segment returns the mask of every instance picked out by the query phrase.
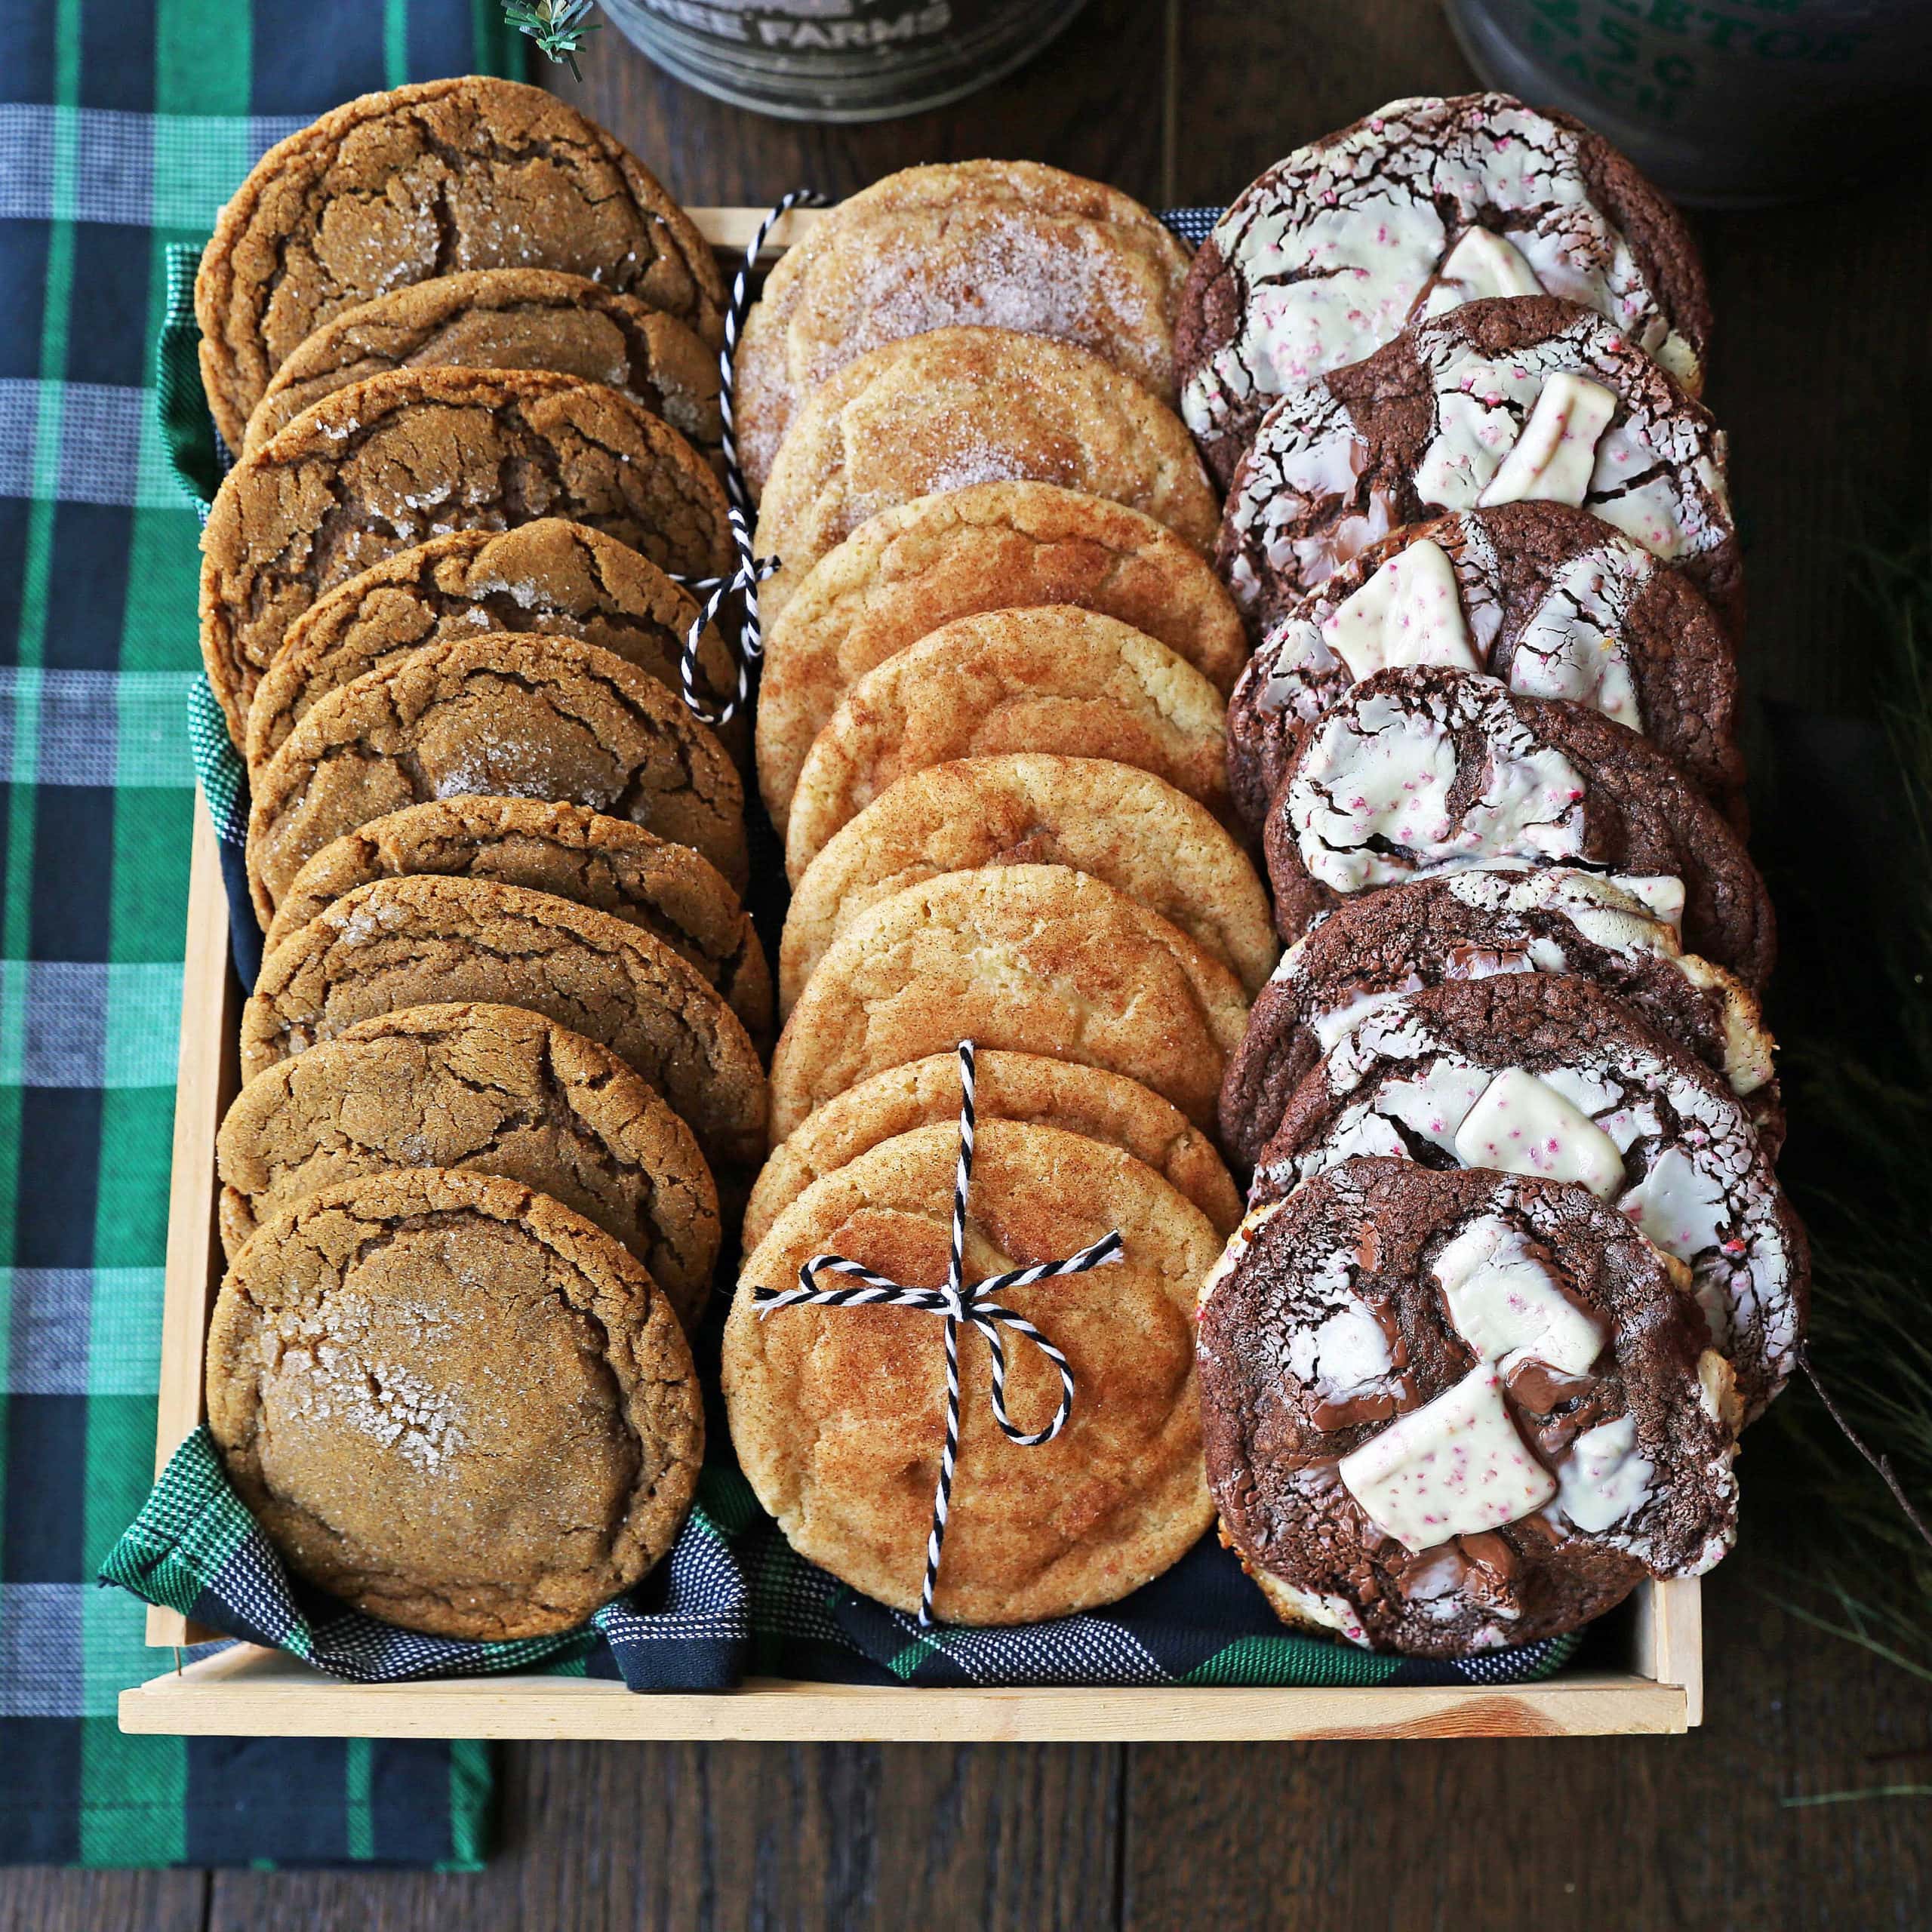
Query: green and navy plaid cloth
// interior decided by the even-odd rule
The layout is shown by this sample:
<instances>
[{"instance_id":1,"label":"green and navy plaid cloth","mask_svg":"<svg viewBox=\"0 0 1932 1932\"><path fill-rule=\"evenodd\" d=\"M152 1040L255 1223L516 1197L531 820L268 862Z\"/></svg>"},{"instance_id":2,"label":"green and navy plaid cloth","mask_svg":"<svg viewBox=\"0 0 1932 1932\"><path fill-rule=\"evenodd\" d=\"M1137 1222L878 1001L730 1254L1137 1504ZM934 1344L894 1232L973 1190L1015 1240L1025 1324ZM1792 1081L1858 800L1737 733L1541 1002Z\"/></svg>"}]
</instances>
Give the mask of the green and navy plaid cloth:
<instances>
[{"instance_id":1,"label":"green and navy plaid cloth","mask_svg":"<svg viewBox=\"0 0 1932 1932\"><path fill-rule=\"evenodd\" d=\"M512 72L520 55L491 0L0 0L0 788L5 817L0 986L0 1860L100 1864L377 1862L473 1866L483 1850L489 1763L480 1746L122 1738L113 1721L117 1693L168 1663L143 1644L141 1605L95 1583L96 1570L149 1489L193 771L182 721L195 647L196 515L168 469L154 403L153 346L165 312L167 244L200 238L255 158L275 139L348 96L401 81L480 69Z\"/></svg>"}]
</instances>

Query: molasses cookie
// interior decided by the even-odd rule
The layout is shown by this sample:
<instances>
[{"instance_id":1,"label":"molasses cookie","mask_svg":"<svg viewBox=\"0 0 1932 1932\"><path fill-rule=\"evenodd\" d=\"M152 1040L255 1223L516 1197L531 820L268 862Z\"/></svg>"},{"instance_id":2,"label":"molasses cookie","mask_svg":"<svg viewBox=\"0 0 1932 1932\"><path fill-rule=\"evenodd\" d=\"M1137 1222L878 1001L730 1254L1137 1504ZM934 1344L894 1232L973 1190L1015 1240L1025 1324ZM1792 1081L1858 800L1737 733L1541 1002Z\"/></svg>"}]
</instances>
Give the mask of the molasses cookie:
<instances>
[{"instance_id":1,"label":"molasses cookie","mask_svg":"<svg viewBox=\"0 0 1932 1932\"><path fill-rule=\"evenodd\" d=\"M1098 1272L1015 1287L1001 1297L1064 1352L1075 1390L1067 1426L1051 1443L1022 1447L1001 1432L991 1409L986 1343L970 1327L960 1338L960 1435L934 1611L940 1620L976 1626L1027 1623L1113 1602L1160 1574L1198 1540L1214 1518L1202 1471L1192 1335L1193 1300L1220 1247L1209 1221L1158 1175L1119 1149L1051 1128L990 1119L980 1127L963 1258L969 1279L1068 1256L1118 1229L1123 1260ZM903 1284L933 1287L946 1279L958 1128L929 1126L877 1145L793 1200L744 1265L724 1339L723 1383L733 1444L757 1497L800 1554L872 1598L909 1612L918 1607L945 1432L944 1324L931 1315L907 1309L791 1306L760 1318L752 1291L795 1287L804 1262L835 1251ZM1043 1427L1060 1398L1060 1375L1039 1349L1007 1339L1004 1398L1019 1427Z\"/></svg>"},{"instance_id":2,"label":"molasses cookie","mask_svg":"<svg viewBox=\"0 0 1932 1932\"><path fill-rule=\"evenodd\" d=\"M1061 605L1078 605L1118 619L1161 641L1195 666L1223 694L1232 689L1247 655L1247 637L1230 598L1198 552L1152 518L1101 497L1039 481L983 484L917 499L870 518L813 567L767 635L756 718L758 769L767 806L780 831L798 774L812 743L851 685L888 657L954 619L995 609Z\"/></svg>"},{"instance_id":3,"label":"molasses cookie","mask_svg":"<svg viewBox=\"0 0 1932 1932\"><path fill-rule=\"evenodd\" d=\"M1186 417L1224 484L1275 395L1370 355L1407 325L1479 297L1555 295L1588 305L1623 331L1694 394L1700 390L1712 315L1694 244L1676 213L1611 144L1565 115L1534 110L1504 94L1406 99L1291 155L1264 172L1222 214L1189 271L1177 333Z\"/></svg>"},{"instance_id":4,"label":"molasses cookie","mask_svg":"<svg viewBox=\"0 0 1932 1932\"><path fill-rule=\"evenodd\" d=\"M814 392L791 423L764 489L754 544L758 555L780 558L785 568L761 587L761 608L774 619L811 568L869 518L918 497L1001 480L1037 479L1107 498L1147 513L1205 555L1213 545L1218 515L1214 494L1184 426L1157 398L1083 349L1003 328L947 328L885 345L851 362Z\"/></svg>"},{"instance_id":5,"label":"molasses cookie","mask_svg":"<svg viewBox=\"0 0 1932 1932\"><path fill-rule=\"evenodd\" d=\"M1147 771L1226 816L1224 708L1213 687L1166 646L1115 620L1072 606L990 612L954 621L884 662L854 685L817 738L801 770L786 822L786 870L794 885L831 838L901 777L947 761L1017 751L1093 756Z\"/></svg>"},{"instance_id":6,"label":"molasses cookie","mask_svg":"<svg viewBox=\"0 0 1932 1932\"><path fill-rule=\"evenodd\" d=\"M755 1038L765 1037L771 1023L771 971L752 923L724 877L691 847L661 838L635 824L574 805L530 798L468 796L429 801L370 821L321 848L295 875L266 934L265 955L341 897L377 878L435 874L484 880L546 892L611 914L655 936L688 960L723 995Z\"/></svg>"},{"instance_id":7,"label":"molasses cookie","mask_svg":"<svg viewBox=\"0 0 1932 1932\"><path fill-rule=\"evenodd\" d=\"M260 682L248 714L246 753L251 769L265 764L312 706L337 688L418 648L491 631L570 636L613 652L669 689L680 691L682 644L699 607L686 591L630 547L585 525L546 517L508 531L455 531L383 561L325 595L292 626ZM708 688L723 689L734 675L730 651L713 626L702 641L698 663Z\"/></svg>"},{"instance_id":8,"label":"molasses cookie","mask_svg":"<svg viewBox=\"0 0 1932 1932\"><path fill-rule=\"evenodd\" d=\"M943 763L899 778L821 848L798 883L786 915L779 960L781 1012L789 1013L827 947L863 911L896 891L941 873L1014 863L1060 864L1097 877L1172 922L1235 972L1251 995L1264 985L1278 955L1266 894L1247 857L1207 809L1156 776L1113 760L1021 752Z\"/></svg>"},{"instance_id":9,"label":"molasses cookie","mask_svg":"<svg viewBox=\"0 0 1932 1932\"><path fill-rule=\"evenodd\" d=\"M691 1128L713 1166L753 1164L763 1153L768 1097L763 1070L746 1029L694 966L651 935L613 915L526 888L459 877L378 878L338 900L267 957L242 1019L240 1054L243 1080L368 1020L421 1004L470 1002L525 1007L608 1048L660 1091Z\"/></svg>"},{"instance_id":10,"label":"molasses cookie","mask_svg":"<svg viewBox=\"0 0 1932 1932\"><path fill-rule=\"evenodd\" d=\"M1507 973L1545 972L1583 976L1618 996L1645 1022L1715 1072L1746 1106L1774 1158L1783 1140L1783 1119L1770 1038L1756 1000L1730 974L1683 949L1674 925L1605 877L1562 868L1520 871L1468 870L1410 882L1347 900L1318 918L1290 950L1255 1004L1223 1087L1219 1121L1223 1143L1243 1162L1253 1163L1276 1128L1291 1095L1327 1051L1364 1017L1429 985Z\"/></svg>"},{"instance_id":11,"label":"molasses cookie","mask_svg":"<svg viewBox=\"0 0 1932 1932\"><path fill-rule=\"evenodd\" d=\"M1204 1214L1222 1237L1230 1234L1242 1217L1241 1198L1213 1143L1168 1102L1136 1081L1089 1066L1017 1052L981 1051L975 1060L976 1120L999 1119L1055 1128L1118 1148L1161 1176ZM885 1069L817 1108L772 1152L750 1192L742 1238L747 1253L761 1242L781 1211L810 1186L882 1142L921 1128L958 1122L961 1100L958 1054L950 1051Z\"/></svg>"},{"instance_id":12,"label":"molasses cookie","mask_svg":"<svg viewBox=\"0 0 1932 1932\"><path fill-rule=\"evenodd\" d=\"M1809 1284L1806 1241L1748 1115L1727 1083L1587 980L1534 971L1429 987L1361 1020L1295 1091L1257 1167L1251 1205L1282 1197L1310 1177L1357 1154L1404 1155L1429 1168L1481 1168L1582 1184L1690 1270L1714 1344L1730 1361L1748 1418L1761 1412L1792 1371L1802 1335Z\"/></svg>"},{"instance_id":13,"label":"molasses cookie","mask_svg":"<svg viewBox=\"0 0 1932 1932\"><path fill-rule=\"evenodd\" d=\"M1159 1093L1198 1126L1210 1125L1225 1063L1240 1040L1247 1004L1235 976L1173 925L1097 878L1058 866L1026 865L949 874L903 889L855 920L826 952L783 1029L772 1066L771 1141L782 1141L816 1108L880 1070L946 1051L970 1037L982 1046L1076 1061L1130 1076Z\"/></svg>"},{"instance_id":14,"label":"molasses cookie","mask_svg":"<svg viewBox=\"0 0 1932 1932\"><path fill-rule=\"evenodd\" d=\"M703 1452L703 1405L688 1346L668 1300L624 1246L565 1206L513 1181L485 1174L420 1170L380 1173L328 1189L277 1214L235 1257L216 1303L207 1346L208 1423L240 1500L297 1576L361 1610L411 1629L466 1638L511 1639L566 1631L637 1583L671 1547L692 1498Z\"/></svg>"},{"instance_id":15,"label":"molasses cookie","mask_svg":"<svg viewBox=\"0 0 1932 1932\"><path fill-rule=\"evenodd\" d=\"M1643 1579L1701 1575L1725 1555L1736 1531L1735 1411L1728 1371L1669 1263L1621 1217L1580 1188L1487 1173L1433 1172L1409 1162L1361 1158L1343 1163L1244 1223L1203 1300L1198 1354L1207 1463L1223 1534L1284 1622L1337 1632L1357 1644L1415 1656L1453 1657L1559 1635L1610 1610Z\"/></svg>"},{"instance_id":16,"label":"molasses cookie","mask_svg":"<svg viewBox=\"0 0 1932 1932\"><path fill-rule=\"evenodd\" d=\"M273 1067L242 1088L223 1121L217 1145L220 1235L231 1257L264 1222L321 1189L394 1168L457 1169L503 1176L559 1201L620 1241L645 1266L688 1331L704 1303L721 1234L715 1187L691 1131L654 1089L605 1047L526 1009L485 1004L418 1006L371 1020Z\"/></svg>"},{"instance_id":17,"label":"molasses cookie","mask_svg":"<svg viewBox=\"0 0 1932 1932\"><path fill-rule=\"evenodd\" d=\"M832 209L779 260L747 318L737 362L740 454L754 497L761 491L788 424L804 398L855 357L896 340L955 325L985 325L1069 342L1094 353L1172 406L1177 398L1172 336L1188 259L1176 238L1141 205L1112 188L1032 162L969 161L914 167L888 176Z\"/></svg>"},{"instance_id":18,"label":"molasses cookie","mask_svg":"<svg viewBox=\"0 0 1932 1932\"><path fill-rule=\"evenodd\" d=\"M203 381L217 427L232 449L241 449L246 422L280 366L319 328L372 297L453 272L507 268L554 269L584 277L687 323L715 347L721 340L725 285L708 245L660 184L612 137L551 94L505 80L471 75L361 96L271 147L224 208L202 262L195 291Z\"/></svg>"},{"instance_id":19,"label":"molasses cookie","mask_svg":"<svg viewBox=\"0 0 1932 1932\"><path fill-rule=\"evenodd\" d=\"M396 369L432 367L548 370L617 388L666 421L716 462L721 435L718 366L715 352L684 323L581 276L532 269L501 269L449 275L392 291L345 312L303 342L282 365L248 421L244 450L257 448L326 394Z\"/></svg>"},{"instance_id":20,"label":"molasses cookie","mask_svg":"<svg viewBox=\"0 0 1932 1932\"><path fill-rule=\"evenodd\" d=\"M675 430L618 391L546 371L401 371L332 394L238 463L222 483L203 534L200 601L203 660L238 747L245 746L245 716L257 685L293 624L327 592L389 557L455 529L498 531L548 516L589 524L675 575L700 577L728 571L732 556L724 495L711 468Z\"/></svg>"},{"instance_id":21,"label":"molasses cookie","mask_svg":"<svg viewBox=\"0 0 1932 1932\"><path fill-rule=\"evenodd\" d=\"M528 638L495 633L422 647L339 688L313 708L254 780L247 851L251 891L265 928L300 866L335 838L408 804L468 795L566 801L632 820L697 851L741 891L748 878L741 787L735 770L715 740L666 688L600 648L564 638Z\"/></svg>"},{"instance_id":22,"label":"molasses cookie","mask_svg":"<svg viewBox=\"0 0 1932 1932\"><path fill-rule=\"evenodd\" d=\"M1355 681L1378 669L1425 664L1488 672L1521 694L1582 703L1649 738L1736 823L1742 815L1743 761L1734 741L1737 679L1730 645L1709 605L1687 580L1588 512L1557 503L1528 501L1459 512L1404 529L1358 556L1274 621L1246 669L1229 709L1229 785L1244 819L1257 831L1300 735Z\"/></svg>"},{"instance_id":23,"label":"molasses cookie","mask_svg":"<svg viewBox=\"0 0 1932 1932\"><path fill-rule=\"evenodd\" d=\"M1678 910L1686 947L1736 974L1753 992L1762 992L1776 954L1775 921L1765 888L1736 832L1670 759L1642 738L1595 712L1564 700L1518 697L1490 678L1435 668L1380 672L1349 689L1307 736L1288 767L1268 813L1264 840L1279 932L1290 943L1340 898L1450 867L1574 866L1650 883L1638 895L1663 910Z\"/></svg>"},{"instance_id":24,"label":"molasses cookie","mask_svg":"<svg viewBox=\"0 0 1932 1932\"><path fill-rule=\"evenodd\" d=\"M1726 440L1710 417L1620 328L1572 302L1536 297L1475 302L1411 327L1368 358L1284 391L1267 413L1229 490L1215 561L1250 620L1268 625L1362 551L1398 528L1436 514L1531 500L1580 506L1692 579L1736 638L1743 629L1743 573L1725 478Z\"/></svg>"}]
</instances>

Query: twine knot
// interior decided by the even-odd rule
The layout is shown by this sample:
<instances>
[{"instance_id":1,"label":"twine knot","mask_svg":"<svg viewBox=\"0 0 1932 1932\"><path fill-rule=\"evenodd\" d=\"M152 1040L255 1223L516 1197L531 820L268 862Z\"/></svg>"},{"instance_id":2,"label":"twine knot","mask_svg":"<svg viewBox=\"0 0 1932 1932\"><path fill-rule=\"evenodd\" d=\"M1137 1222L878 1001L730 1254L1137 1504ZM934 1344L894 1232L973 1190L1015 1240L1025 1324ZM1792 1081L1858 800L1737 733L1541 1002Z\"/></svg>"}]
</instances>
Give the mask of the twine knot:
<instances>
[{"instance_id":1,"label":"twine knot","mask_svg":"<svg viewBox=\"0 0 1932 1932\"><path fill-rule=\"evenodd\" d=\"M1070 1420L1076 1386L1066 1358L1032 1323L996 1299L1011 1289L1118 1263L1122 1259L1123 1241L1117 1229L1062 1261L1038 1263L968 1282L964 1276L964 1245L975 1143L975 1044L968 1039L958 1045L962 1095L947 1278L941 1287L911 1287L872 1272L857 1262L833 1254L815 1256L801 1266L797 1288L780 1291L755 1288L752 1297L761 1320L777 1309L802 1305L835 1307L871 1305L905 1307L941 1315L945 1323L946 1405L945 1433L921 1594L918 1622L930 1627L957 1460L960 1407L958 1338L961 1327L971 1325L985 1338L989 1352L992 1408L998 1426L1010 1441L1023 1447L1040 1446L1057 1438ZM1062 1388L1054 1414L1044 1428L1028 1432L1014 1423L1005 1405L1006 1330L1038 1348L1057 1368ZM861 1286L821 1287L818 1278L828 1273L847 1276Z\"/></svg>"}]
</instances>

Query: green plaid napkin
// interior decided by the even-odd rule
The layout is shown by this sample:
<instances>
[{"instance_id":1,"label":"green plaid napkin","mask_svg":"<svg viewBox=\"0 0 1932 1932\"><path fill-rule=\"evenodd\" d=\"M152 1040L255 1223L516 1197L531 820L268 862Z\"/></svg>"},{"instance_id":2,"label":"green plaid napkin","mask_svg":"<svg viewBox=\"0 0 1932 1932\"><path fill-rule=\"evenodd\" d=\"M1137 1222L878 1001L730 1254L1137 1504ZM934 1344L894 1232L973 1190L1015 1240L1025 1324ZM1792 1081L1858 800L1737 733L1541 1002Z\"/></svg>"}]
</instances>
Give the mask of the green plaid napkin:
<instances>
[{"instance_id":1,"label":"green plaid napkin","mask_svg":"<svg viewBox=\"0 0 1932 1932\"><path fill-rule=\"evenodd\" d=\"M123 1738L113 1719L117 1693L169 1663L143 1644L140 1604L94 1582L95 1569L141 1503L150 1480L193 767L180 720L195 672L196 515L170 472L154 387L153 345L166 309L165 248L201 237L256 156L280 136L356 92L472 68L516 72L521 54L491 0L0 0L0 1860L104 1864L370 1862L472 1866L482 1854L491 1779L481 1746Z\"/></svg>"}]
</instances>

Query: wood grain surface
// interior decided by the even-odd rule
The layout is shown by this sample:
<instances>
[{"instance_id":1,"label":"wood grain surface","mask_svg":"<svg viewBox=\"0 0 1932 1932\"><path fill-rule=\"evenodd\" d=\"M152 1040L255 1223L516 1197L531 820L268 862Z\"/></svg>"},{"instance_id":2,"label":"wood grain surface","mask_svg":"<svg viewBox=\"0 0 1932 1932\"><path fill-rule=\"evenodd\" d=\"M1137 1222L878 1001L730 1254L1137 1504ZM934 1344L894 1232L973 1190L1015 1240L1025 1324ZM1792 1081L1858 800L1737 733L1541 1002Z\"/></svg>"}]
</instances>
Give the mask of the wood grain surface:
<instances>
[{"instance_id":1,"label":"wood grain surface","mask_svg":"<svg viewBox=\"0 0 1932 1932\"><path fill-rule=\"evenodd\" d=\"M506 1848L479 1876L0 1874L0 1932L220 1927L220 1932L734 1927L1747 1927L1823 1932L1932 1923L1932 1802L1793 1807L1792 1799L1873 1783L1932 1781L1932 1690L1807 1628L1778 1608L1782 1561L1802 1564L1801 1540L1772 1506L1753 1508L1746 1547L1706 1585L1706 1723L1688 1738L1278 1747L512 1746L503 1751ZM1104 177L1154 204L1221 202L1287 148L1404 93L1457 91L1472 80L1431 0L1098 0L1048 54L993 91L935 114L855 129L804 127L728 109L658 75L609 27L592 42L581 87L556 79L692 202L759 202L802 180L836 194L918 159L1025 155ZM1871 656L1843 589L1846 551L1880 515L1924 500L1932 421L1932 199L1915 177L1827 205L1699 218L1719 321L1709 400L1730 431L1753 605L1746 681L1752 697L1829 710L1869 706Z\"/></svg>"}]
</instances>

